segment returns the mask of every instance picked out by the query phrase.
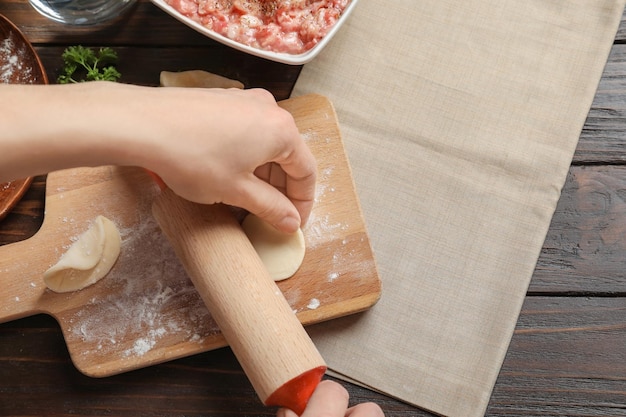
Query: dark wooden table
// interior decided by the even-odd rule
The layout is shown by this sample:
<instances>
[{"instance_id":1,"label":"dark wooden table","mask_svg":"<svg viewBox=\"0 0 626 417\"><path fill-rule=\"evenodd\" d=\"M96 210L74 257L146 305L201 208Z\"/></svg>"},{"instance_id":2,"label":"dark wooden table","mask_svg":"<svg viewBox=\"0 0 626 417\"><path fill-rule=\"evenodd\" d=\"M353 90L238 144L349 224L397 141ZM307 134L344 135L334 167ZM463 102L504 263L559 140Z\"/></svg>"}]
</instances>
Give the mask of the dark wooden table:
<instances>
[{"instance_id":1,"label":"dark wooden table","mask_svg":"<svg viewBox=\"0 0 626 417\"><path fill-rule=\"evenodd\" d=\"M586 123L562 195L545 242L509 351L493 392L487 416L626 416L626 120L626 22L624 18ZM273 415L275 410L263 407L229 349L222 349L103 379L91 379L74 370L57 323L47 316L40 315L0 325L0 415L22 416L65 415L92 416L250 416ZM279 99L288 98L301 68L266 61L240 53L207 39L169 17L146 0L142 0L125 20L102 29L65 27L44 19L31 9L26 0L0 1L0 12L17 24L35 45L52 80L56 80L61 64L60 54L67 45L113 46L119 54L123 82L157 86L160 70L204 69L245 82L246 86L267 88ZM0 245L32 237L42 223L45 177L38 177L24 199L0 225ZM346 384L355 402L377 401L389 417L431 415L411 406L351 384Z\"/></svg>"}]
</instances>

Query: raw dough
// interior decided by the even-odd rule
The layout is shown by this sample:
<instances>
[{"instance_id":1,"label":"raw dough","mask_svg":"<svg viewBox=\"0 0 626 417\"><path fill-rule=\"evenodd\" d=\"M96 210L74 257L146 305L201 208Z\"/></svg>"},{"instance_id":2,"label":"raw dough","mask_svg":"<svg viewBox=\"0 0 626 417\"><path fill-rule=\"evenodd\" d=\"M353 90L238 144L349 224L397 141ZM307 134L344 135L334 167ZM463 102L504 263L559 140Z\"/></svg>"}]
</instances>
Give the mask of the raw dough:
<instances>
[{"instance_id":1,"label":"raw dough","mask_svg":"<svg viewBox=\"0 0 626 417\"><path fill-rule=\"evenodd\" d=\"M256 216L249 214L242 223L242 228L274 280L279 281L290 277L296 273L302 263L305 253L305 243L303 233L299 228L297 232L290 234L286 234L279 231Z\"/></svg>"},{"instance_id":2,"label":"raw dough","mask_svg":"<svg viewBox=\"0 0 626 417\"><path fill-rule=\"evenodd\" d=\"M95 283L108 273L116 261L120 253L121 239L119 231L113 222L105 217L98 216L89 229L80 236L62 256L58 262L44 273L44 282L49 289L59 293L79 290Z\"/></svg>"},{"instance_id":3,"label":"raw dough","mask_svg":"<svg viewBox=\"0 0 626 417\"><path fill-rule=\"evenodd\" d=\"M244 83L202 70L190 70L188 71L176 72L162 71L160 74L160 85L163 87L190 87L213 88L233 88L244 89Z\"/></svg>"}]
</instances>

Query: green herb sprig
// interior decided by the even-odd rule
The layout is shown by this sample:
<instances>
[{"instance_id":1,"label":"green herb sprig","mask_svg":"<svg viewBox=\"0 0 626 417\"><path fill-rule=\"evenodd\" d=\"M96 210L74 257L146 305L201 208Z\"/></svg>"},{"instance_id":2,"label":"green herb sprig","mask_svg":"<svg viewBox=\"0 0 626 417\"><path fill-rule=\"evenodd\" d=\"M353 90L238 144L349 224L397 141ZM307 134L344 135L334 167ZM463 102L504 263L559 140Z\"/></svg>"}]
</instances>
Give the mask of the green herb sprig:
<instances>
[{"instance_id":1,"label":"green herb sprig","mask_svg":"<svg viewBox=\"0 0 626 417\"><path fill-rule=\"evenodd\" d=\"M116 81L122 76L115 67L118 57L116 52L111 47L105 47L101 48L97 51L80 45L67 47L62 54L64 65L61 76L60 74L56 81L60 84L77 83L87 81L95 81L99 80L108 81Z\"/></svg>"}]
</instances>

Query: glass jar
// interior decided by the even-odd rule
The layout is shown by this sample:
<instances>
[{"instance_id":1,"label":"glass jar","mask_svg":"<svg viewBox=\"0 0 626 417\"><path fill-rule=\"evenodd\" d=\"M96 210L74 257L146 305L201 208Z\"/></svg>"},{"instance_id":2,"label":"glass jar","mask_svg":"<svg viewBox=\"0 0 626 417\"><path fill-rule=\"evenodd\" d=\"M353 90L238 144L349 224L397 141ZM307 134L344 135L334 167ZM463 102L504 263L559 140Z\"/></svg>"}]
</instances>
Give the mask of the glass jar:
<instances>
[{"instance_id":1,"label":"glass jar","mask_svg":"<svg viewBox=\"0 0 626 417\"><path fill-rule=\"evenodd\" d=\"M64 24L75 25L93 25L103 23L113 19L121 15L130 9L134 4L136 0L29 0L30 4L41 14L53 20Z\"/></svg>"}]
</instances>

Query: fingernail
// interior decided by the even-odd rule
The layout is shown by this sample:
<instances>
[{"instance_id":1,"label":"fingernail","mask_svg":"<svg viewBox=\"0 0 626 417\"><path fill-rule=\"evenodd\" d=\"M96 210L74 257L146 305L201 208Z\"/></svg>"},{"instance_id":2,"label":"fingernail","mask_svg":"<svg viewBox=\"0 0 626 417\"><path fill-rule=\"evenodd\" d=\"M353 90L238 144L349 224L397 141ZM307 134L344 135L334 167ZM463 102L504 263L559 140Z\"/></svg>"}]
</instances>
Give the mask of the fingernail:
<instances>
[{"instance_id":1,"label":"fingernail","mask_svg":"<svg viewBox=\"0 0 626 417\"><path fill-rule=\"evenodd\" d=\"M293 233L294 232L300 227L300 220L293 217L284 217L276 226L280 229L289 232Z\"/></svg>"}]
</instances>

